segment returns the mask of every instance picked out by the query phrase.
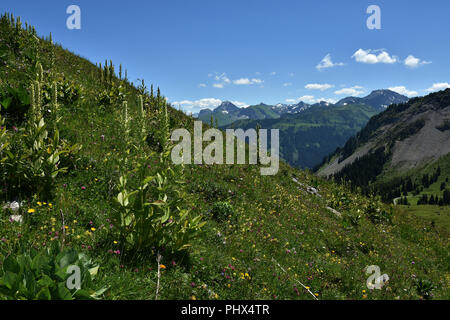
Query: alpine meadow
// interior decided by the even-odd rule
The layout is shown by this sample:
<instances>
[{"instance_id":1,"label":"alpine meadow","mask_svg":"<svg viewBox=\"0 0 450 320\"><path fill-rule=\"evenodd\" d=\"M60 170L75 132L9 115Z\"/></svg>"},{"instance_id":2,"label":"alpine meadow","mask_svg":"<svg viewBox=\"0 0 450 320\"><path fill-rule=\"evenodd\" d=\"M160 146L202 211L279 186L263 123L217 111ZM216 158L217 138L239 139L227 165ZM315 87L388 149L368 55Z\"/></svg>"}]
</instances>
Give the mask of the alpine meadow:
<instances>
[{"instance_id":1,"label":"alpine meadow","mask_svg":"<svg viewBox=\"0 0 450 320\"><path fill-rule=\"evenodd\" d=\"M194 82L195 90L215 90L228 96L203 101L181 91L177 97L172 86L167 94L155 75L137 79L126 66L136 61L113 62L108 50L90 55L69 50L51 33L45 35L14 12L2 12L0 25L0 300L450 300L449 241L450 219L450 85L414 95L387 84L358 86L335 75L325 75L358 65L373 67L385 64L411 73L436 65L439 58L432 56L433 64L388 54L384 51L359 50L346 60L334 54L318 58L309 84L297 86L306 93L294 91L296 75L289 75L278 85L300 98L277 104L263 95L281 73L268 70L244 77L212 71L201 86ZM160 45L173 65L183 64L174 57L192 54ZM259 90L262 99L239 96L243 90ZM365 32L378 32L376 24L367 30L365 6L361 15ZM88 27L81 4L82 24L72 23L73 29ZM325 96L328 90L336 91L332 97L311 97L316 91ZM182 82L181 78L167 76L171 82ZM407 66L417 62L417 69Z\"/></svg>"}]
</instances>

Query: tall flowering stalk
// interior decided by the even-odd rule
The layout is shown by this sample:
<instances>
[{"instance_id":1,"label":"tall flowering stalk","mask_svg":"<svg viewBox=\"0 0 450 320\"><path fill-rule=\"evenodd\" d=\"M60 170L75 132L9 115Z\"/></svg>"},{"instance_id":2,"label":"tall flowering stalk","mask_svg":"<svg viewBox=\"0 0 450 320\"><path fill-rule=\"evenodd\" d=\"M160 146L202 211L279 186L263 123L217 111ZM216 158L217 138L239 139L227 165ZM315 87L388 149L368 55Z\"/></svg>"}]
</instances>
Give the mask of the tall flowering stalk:
<instances>
[{"instance_id":1,"label":"tall flowering stalk","mask_svg":"<svg viewBox=\"0 0 450 320\"><path fill-rule=\"evenodd\" d=\"M140 113L141 119L141 140L145 140L146 136L147 129L146 126L146 112L144 108L144 100L142 95L139 95L138 98L138 105Z\"/></svg>"},{"instance_id":2,"label":"tall flowering stalk","mask_svg":"<svg viewBox=\"0 0 450 320\"><path fill-rule=\"evenodd\" d=\"M36 67L37 71L36 76L36 81L40 82L41 83L43 82L44 78L43 73L44 75L42 64L39 62L37 62Z\"/></svg>"}]
</instances>

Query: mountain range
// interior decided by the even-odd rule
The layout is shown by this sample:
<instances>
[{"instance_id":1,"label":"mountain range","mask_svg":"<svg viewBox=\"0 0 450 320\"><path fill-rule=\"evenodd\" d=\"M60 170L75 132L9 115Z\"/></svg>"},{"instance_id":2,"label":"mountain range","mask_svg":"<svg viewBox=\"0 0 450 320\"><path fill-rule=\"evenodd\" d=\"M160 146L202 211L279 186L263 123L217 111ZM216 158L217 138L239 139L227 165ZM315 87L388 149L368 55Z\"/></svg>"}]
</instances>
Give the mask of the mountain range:
<instances>
[{"instance_id":1,"label":"mountain range","mask_svg":"<svg viewBox=\"0 0 450 320\"><path fill-rule=\"evenodd\" d=\"M265 129L280 129L280 154L283 159L294 166L302 168L312 168L321 162L324 157L345 144L348 139L362 129L369 119L385 109L388 104L407 102L408 98L390 90L376 90L364 98L354 97L347 97L334 104L323 101L312 105L302 102L290 105L286 104L268 105L263 103L245 108L239 108L227 100L213 110L206 109L200 112L198 118L209 124L212 116L214 126L217 121L220 128L240 128L244 129L255 128L258 124Z\"/></svg>"},{"instance_id":2,"label":"mountain range","mask_svg":"<svg viewBox=\"0 0 450 320\"><path fill-rule=\"evenodd\" d=\"M211 116L215 124L216 120L220 128L239 120L252 120L275 119L285 116L295 115L304 111L312 107L326 107L352 105L364 105L369 106L377 110L382 111L388 106L393 103L399 103L406 102L408 98L393 91L384 89L385 90L375 90L365 97L347 97L334 104L324 101L313 104L309 104L302 101L295 104L283 104L269 105L262 102L258 104L243 108L238 107L230 101L224 101L219 106L212 110L208 109L202 109L199 113L194 116L206 123L211 123Z\"/></svg>"}]
</instances>

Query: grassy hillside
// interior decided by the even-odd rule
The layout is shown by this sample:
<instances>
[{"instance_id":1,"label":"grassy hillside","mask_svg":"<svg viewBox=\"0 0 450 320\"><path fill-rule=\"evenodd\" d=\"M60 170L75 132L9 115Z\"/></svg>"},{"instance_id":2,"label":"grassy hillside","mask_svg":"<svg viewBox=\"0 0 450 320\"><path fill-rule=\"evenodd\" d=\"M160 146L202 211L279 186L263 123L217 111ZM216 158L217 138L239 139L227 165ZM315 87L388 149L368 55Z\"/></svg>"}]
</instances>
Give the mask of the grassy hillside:
<instances>
[{"instance_id":1,"label":"grassy hillside","mask_svg":"<svg viewBox=\"0 0 450 320\"><path fill-rule=\"evenodd\" d=\"M409 177L414 185L414 190L407 191L406 188L400 187L397 193L398 197L394 200L398 205L402 205L403 208L411 213L424 218L428 220L432 223L443 227L450 232L450 206L446 203L439 203L439 200L444 200L444 192L450 190L450 154L441 158L437 161L429 164L421 168L411 170L406 173L398 174L395 179L400 179L403 177ZM424 185L424 176L434 177L439 169L439 174L435 181ZM425 195L430 203L430 197L437 199L436 204L423 204L421 201ZM382 178L380 184L386 184L392 181L392 179ZM407 199L407 205L403 205L401 201Z\"/></svg>"},{"instance_id":2,"label":"grassy hillside","mask_svg":"<svg viewBox=\"0 0 450 320\"><path fill-rule=\"evenodd\" d=\"M33 29L23 30L16 20L5 16L0 21L0 90L1 96L0 167L1 201L5 203L0 208L0 299L83 299L90 298L115 299L449 299L448 233L440 227L371 198L350 192L348 188L320 179L282 163L278 175L261 177L258 166L194 165L183 167L174 165L166 158L172 147L167 135L174 129L182 127L192 130L194 120L170 107L162 96L146 89L144 82L138 88L118 74L119 67L109 63L100 67L37 36ZM379 291L366 288L366 266L376 265L391 279ZM80 290L66 288L67 268L74 264L80 266L83 277ZM12 205L17 200L20 209Z\"/></svg>"}]
</instances>

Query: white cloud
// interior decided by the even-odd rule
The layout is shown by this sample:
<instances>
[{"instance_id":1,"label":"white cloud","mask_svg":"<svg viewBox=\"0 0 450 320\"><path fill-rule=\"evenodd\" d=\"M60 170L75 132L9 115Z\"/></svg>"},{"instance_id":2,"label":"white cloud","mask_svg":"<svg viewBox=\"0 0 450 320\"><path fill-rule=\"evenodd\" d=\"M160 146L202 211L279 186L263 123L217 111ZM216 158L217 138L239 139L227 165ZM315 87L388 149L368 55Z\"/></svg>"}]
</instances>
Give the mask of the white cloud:
<instances>
[{"instance_id":1,"label":"white cloud","mask_svg":"<svg viewBox=\"0 0 450 320\"><path fill-rule=\"evenodd\" d=\"M329 68L337 66L342 66L345 64L341 62L335 63L331 60L331 55L329 54L327 54L316 67L320 72L323 69Z\"/></svg>"},{"instance_id":2,"label":"white cloud","mask_svg":"<svg viewBox=\"0 0 450 320\"><path fill-rule=\"evenodd\" d=\"M270 75L274 76L275 74L276 76L276 72L271 72Z\"/></svg>"},{"instance_id":3,"label":"white cloud","mask_svg":"<svg viewBox=\"0 0 450 320\"><path fill-rule=\"evenodd\" d=\"M292 83L288 82L289 83L283 83L284 88L285 87L292 86Z\"/></svg>"},{"instance_id":4,"label":"white cloud","mask_svg":"<svg viewBox=\"0 0 450 320\"><path fill-rule=\"evenodd\" d=\"M251 83L258 84L262 84L264 81L260 79L253 78L251 81L253 82Z\"/></svg>"},{"instance_id":5,"label":"white cloud","mask_svg":"<svg viewBox=\"0 0 450 320\"><path fill-rule=\"evenodd\" d=\"M345 88L335 91L334 93L338 95L344 95L357 96L364 93L365 92L362 86L354 86L349 88Z\"/></svg>"},{"instance_id":6,"label":"white cloud","mask_svg":"<svg viewBox=\"0 0 450 320\"><path fill-rule=\"evenodd\" d=\"M379 53L377 54L378 50L374 50L368 49L369 50L358 49L352 56L357 62L369 64L375 64L379 63L392 64L398 62L398 58L394 56L390 56L389 53L383 50Z\"/></svg>"},{"instance_id":7,"label":"white cloud","mask_svg":"<svg viewBox=\"0 0 450 320\"><path fill-rule=\"evenodd\" d=\"M241 79L233 80L233 84L238 85L246 85L259 84L263 83L263 80L254 78L253 79L243 78L239 78Z\"/></svg>"},{"instance_id":8,"label":"white cloud","mask_svg":"<svg viewBox=\"0 0 450 320\"><path fill-rule=\"evenodd\" d=\"M233 83L237 85L250 85L251 83L251 81L247 78L240 78L242 79L233 80Z\"/></svg>"},{"instance_id":9,"label":"white cloud","mask_svg":"<svg viewBox=\"0 0 450 320\"><path fill-rule=\"evenodd\" d=\"M264 80L257 78L243 78L232 80L225 74L227 73L220 73L215 72L214 78L215 82L212 86L215 88L223 88L227 85L231 84L238 85L249 85L258 84L260 85L264 83ZM206 84L200 84L199 87L206 87ZM212 74L208 74L208 78L212 76Z\"/></svg>"},{"instance_id":10,"label":"white cloud","mask_svg":"<svg viewBox=\"0 0 450 320\"><path fill-rule=\"evenodd\" d=\"M317 90L324 91L333 87L334 87L334 85L328 84L320 84L315 83L311 84L307 84L305 87L306 89L313 90Z\"/></svg>"},{"instance_id":11,"label":"white cloud","mask_svg":"<svg viewBox=\"0 0 450 320\"><path fill-rule=\"evenodd\" d=\"M404 61L405 66L406 66L410 68L416 68L419 66L427 64L431 64L433 62L428 61L424 61L417 58L412 55L409 55Z\"/></svg>"},{"instance_id":12,"label":"white cloud","mask_svg":"<svg viewBox=\"0 0 450 320\"><path fill-rule=\"evenodd\" d=\"M305 96L301 96L303 97L298 98L298 101L302 101L308 103L314 103L315 101L314 96L306 95Z\"/></svg>"},{"instance_id":13,"label":"white cloud","mask_svg":"<svg viewBox=\"0 0 450 320\"><path fill-rule=\"evenodd\" d=\"M337 101L336 99L328 98L318 98L317 100L316 98L316 103L321 102L326 102L332 104L336 103Z\"/></svg>"},{"instance_id":14,"label":"white cloud","mask_svg":"<svg viewBox=\"0 0 450 320\"><path fill-rule=\"evenodd\" d=\"M198 85L198 86L203 88L207 86L206 84L202 83Z\"/></svg>"},{"instance_id":15,"label":"white cloud","mask_svg":"<svg viewBox=\"0 0 450 320\"><path fill-rule=\"evenodd\" d=\"M237 101L231 101L233 104L240 108L246 108L250 106L250 105L243 102Z\"/></svg>"},{"instance_id":16,"label":"white cloud","mask_svg":"<svg viewBox=\"0 0 450 320\"><path fill-rule=\"evenodd\" d=\"M221 104L222 101L220 99L210 98L206 98L197 100L193 101L189 100L176 101L171 104L176 107L178 106L182 106L181 107L189 110L194 111L207 108L212 109L216 107Z\"/></svg>"},{"instance_id":17,"label":"white cloud","mask_svg":"<svg viewBox=\"0 0 450 320\"><path fill-rule=\"evenodd\" d=\"M446 82L441 82L443 83L434 83L431 88L426 89L426 91L431 92L439 91L444 90L448 88L450 88L450 84Z\"/></svg>"},{"instance_id":18,"label":"white cloud","mask_svg":"<svg viewBox=\"0 0 450 320\"><path fill-rule=\"evenodd\" d=\"M406 96L417 96L418 94L418 92L410 90L409 90L404 86L395 86L397 87L393 87L387 88L390 90Z\"/></svg>"},{"instance_id":19,"label":"white cloud","mask_svg":"<svg viewBox=\"0 0 450 320\"><path fill-rule=\"evenodd\" d=\"M295 74L292 72L291 71L288 75L291 77L294 77Z\"/></svg>"},{"instance_id":20,"label":"white cloud","mask_svg":"<svg viewBox=\"0 0 450 320\"><path fill-rule=\"evenodd\" d=\"M219 99L213 98L205 98L197 100L188 100L176 101L171 104L175 107L181 107L181 109L190 112L197 112L203 109L210 109L212 110L221 104L223 101ZM236 106L241 108L245 108L249 106L249 104L243 102L237 101L230 101Z\"/></svg>"},{"instance_id":21,"label":"white cloud","mask_svg":"<svg viewBox=\"0 0 450 320\"><path fill-rule=\"evenodd\" d=\"M227 77L225 73L221 73L223 74L216 74L215 79L215 80L220 81L227 84L232 82L231 81L228 77Z\"/></svg>"}]
</instances>

